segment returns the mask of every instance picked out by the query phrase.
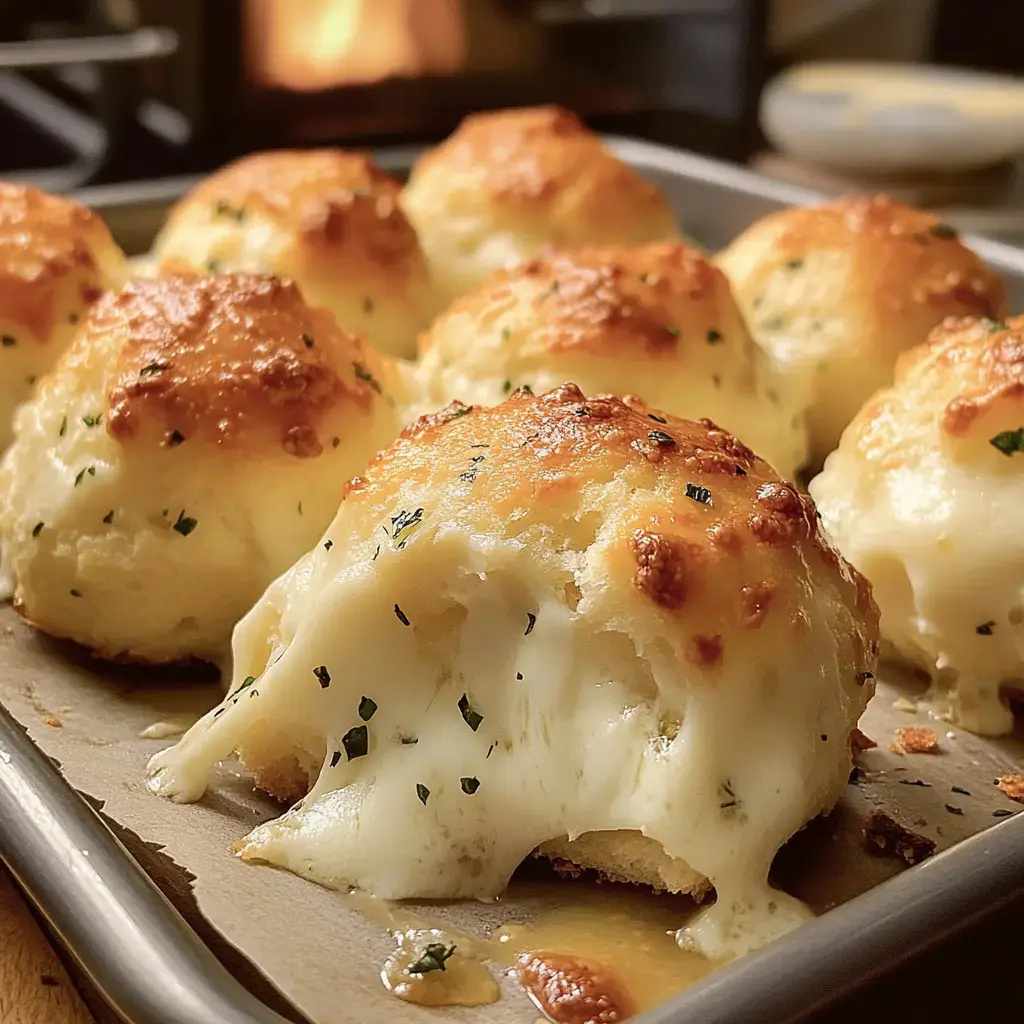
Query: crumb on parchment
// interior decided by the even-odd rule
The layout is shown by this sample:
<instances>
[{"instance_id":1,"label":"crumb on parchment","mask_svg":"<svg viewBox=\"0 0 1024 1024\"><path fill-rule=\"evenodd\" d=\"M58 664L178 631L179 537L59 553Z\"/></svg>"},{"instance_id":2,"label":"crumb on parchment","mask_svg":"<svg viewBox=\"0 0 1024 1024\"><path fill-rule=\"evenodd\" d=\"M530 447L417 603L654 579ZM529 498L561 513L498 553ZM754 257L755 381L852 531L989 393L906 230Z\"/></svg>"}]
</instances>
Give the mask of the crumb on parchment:
<instances>
[{"instance_id":1,"label":"crumb on parchment","mask_svg":"<svg viewBox=\"0 0 1024 1024\"><path fill-rule=\"evenodd\" d=\"M42 718L45 725L55 728L61 728L62 724L61 720L55 716L51 715L47 715Z\"/></svg>"},{"instance_id":2,"label":"crumb on parchment","mask_svg":"<svg viewBox=\"0 0 1024 1024\"><path fill-rule=\"evenodd\" d=\"M1020 803L1024 803L1024 775L1012 774L1004 774L994 781L996 786L1010 799Z\"/></svg>"},{"instance_id":3,"label":"crumb on parchment","mask_svg":"<svg viewBox=\"0 0 1024 1024\"><path fill-rule=\"evenodd\" d=\"M895 730L897 742L902 751L906 753L935 754L940 752L939 741L936 733L931 729L916 727L902 727Z\"/></svg>"}]
</instances>

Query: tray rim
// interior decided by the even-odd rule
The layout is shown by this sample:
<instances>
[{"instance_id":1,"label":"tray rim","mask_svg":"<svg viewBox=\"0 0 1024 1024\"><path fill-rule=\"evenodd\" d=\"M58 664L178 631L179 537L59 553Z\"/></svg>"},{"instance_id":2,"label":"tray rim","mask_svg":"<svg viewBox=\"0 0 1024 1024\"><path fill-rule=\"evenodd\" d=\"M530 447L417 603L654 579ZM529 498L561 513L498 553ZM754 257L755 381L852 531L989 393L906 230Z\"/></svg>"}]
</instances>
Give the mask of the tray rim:
<instances>
[{"instance_id":1,"label":"tray rim","mask_svg":"<svg viewBox=\"0 0 1024 1024\"><path fill-rule=\"evenodd\" d=\"M46 918L106 1001L130 1024L281 1024L287 1020L260 1002L219 962L97 814L11 714L0 703L0 857ZM761 950L720 969L674 999L635 1018L638 1024L750 1024L790 1024L833 1002L1024 893L1024 813L1018 813L834 909ZM619 156L636 168L689 178L785 206L811 204L823 200L823 193L771 179L742 167L638 139L610 136L605 139ZM97 209L172 202L200 179L195 175L81 189L72 197ZM1024 250L965 232L965 242L999 271L1024 279ZM385 169L407 168L423 147L394 147L373 154Z\"/></svg>"}]
</instances>

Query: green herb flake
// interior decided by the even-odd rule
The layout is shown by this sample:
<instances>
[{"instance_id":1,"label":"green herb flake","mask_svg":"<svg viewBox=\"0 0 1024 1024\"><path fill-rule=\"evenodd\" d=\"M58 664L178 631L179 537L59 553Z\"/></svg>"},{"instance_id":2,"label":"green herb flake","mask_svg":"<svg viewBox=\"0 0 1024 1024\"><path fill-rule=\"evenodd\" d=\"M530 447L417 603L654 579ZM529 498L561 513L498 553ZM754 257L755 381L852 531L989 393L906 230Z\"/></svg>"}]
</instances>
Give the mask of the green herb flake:
<instances>
[{"instance_id":1,"label":"green herb flake","mask_svg":"<svg viewBox=\"0 0 1024 1024\"><path fill-rule=\"evenodd\" d=\"M663 424L667 424L667 419L660 416L652 413L648 413L648 418L658 423Z\"/></svg>"},{"instance_id":2,"label":"green herb flake","mask_svg":"<svg viewBox=\"0 0 1024 1024\"><path fill-rule=\"evenodd\" d=\"M707 343L712 345L720 343L722 339L722 333L715 329L712 329L707 332Z\"/></svg>"},{"instance_id":3,"label":"green herb flake","mask_svg":"<svg viewBox=\"0 0 1024 1024\"><path fill-rule=\"evenodd\" d=\"M992 817L999 818L1004 818L1010 816L1017 812L1010 809L1003 808L992 811Z\"/></svg>"},{"instance_id":4,"label":"green herb flake","mask_svg":"<svg viewBox=\"0 0 1024 1024\"><path fill-rule=\"evenodd\" d=\"M197 525L197 519L185 515L184 510L181 510L172 528L178 533L184 537L192 533L195 529Z\"/></svg>"},{"instance_id":5,"label":"green herb flake","mask_svg":"<svg viewBox=\"0 0 1024 1024\"><path fill-rule=\"evenodd\" d=\"M61 425L59 431L59 436L63 438L66 434L67 428L67 418L65 415L62 420Z\"/></svg>"},{"instance_id":6,"label":"green herb flake","mask_svg":"<svg viewBox=\"0 0 1024 1024\"><path fill-rule=\"evenodd\" d=\"M989 443L1009 458L1017 452L1024 452L1024 427L1019 427L1014 430L1003 431L990 438Z\"/></svg>"},{"instance_id":7,"label":"green herb flake","mask_svg":"<svg viewBox=\"0 0 1024 1024\"><path fill-rule=\"evenodd\" d=\"M649 431L647 436L649 440L653 441L660 447L672 447L676 445L675 439L665 432L660 430Z\"/></svg>"},{"instance_id":8,"label":"green herb flake","mask_svg":"<svg viewBox=\"0 0 1024 1024\"><path fill-rule=\"evenodd\" d=\"M302 516L304 514L303 509L303 504L300 500L297 505L297 511L299 516Z\"/></svg>"},{"instance_id":9,"label":"green herb flake","mask_svg":"<svg viewBox=\"0 0 1024 1024\"><path fill-rule=\"evenodd\" d=\"M479 780L474 777L462 777L460 780L460 785L463 793L467 795L472 795L476 793L479 788L480 784Z\"/></svg>"},{"instance_id":10,"label":"green herb flake","mask_svg":"<svg viewBox=\"0 0 1024 1024\"><path fill-rule=\"evenodd\" d=\"M503 327L501 330L501 338L502 342L509 342L511 335L511 331L509 327Z\"/></svg>"},{"instance_id":11,"label":"green herb flake","mask_svg":"<svg viewBox=\"0 0 1024 1024\"><path fill-rule=\"evenodd\" d=\"M348 761L368 755L368 729L366 725L351 728L342 738L342 744Z\"/></svg>"},{"instance_id":12,"label":"green herb flake","mask_svg":"<svg viewBox=\"0 0 1024 1024\"><path fill-rule=\"evenodd\" d=\"M370 697L363 696L360 701L358 707L358 714L361 720L365 722L370 720L377 710L378 706Z\"/></svg>"},{"instance_id":13,"label":"green herb flake","mask_svg":"<svg viewBox=\"0 0 1024 1024\"><path fill-rule=\"evenodd\" d=\"M403 509L396 515L390 517L391 530L390 535L396 550L402 550L411 536L422 523L424 510L421 506L410 512Z\"/></svg>"},{"instance_id":14,"label":"green herb flake","mask_svg":"<svg viewBox=\"0 0 1024 1024\"><path fill-rule=\"evenodd\" d=\"M935 237L939 238L954 239L958 238L958 233L956 229L950 225L945 223L939 223L934 225L929 229L929 233Z\"/></svg>"},{"instance_id":15,"label":"green herb flake","mask_svg":"<svg viewBox=\"0 0 1024 1024\"><path fill-rule=\"evenodd\" d=\"M503 384L503 394L509 394L512 389L512 382L510 379L506 379Z\"/></svg>"},{"instance_id":16,"label":"green herb flake","mask_svg":"<svg viewBox=\"0 0 1024 1024\"><path fill-rule=\"evenodd\" d=\"M72 588L69 592L71 596L77 598L81 598L83 595L79 590Z\"/></svg>"},{"instance_id":17,"label":"green herb flake","mask_svg":"<svg viewBox=\"0 0 1024 1024\"><path fill-rule=\"evenodd\" d=\"M962 787L954 784L951 788L951 792L961 795L967 796L971 796L971 792Z\"/></svg>"},{"instance_id":18,"label":"green herb flake","mask_svg":"<svg viewBox=\"0 0 1024 1024\"><path fill-rule=\"evenodd\" d=\"M995 620L990 620L977 626L975 629L976 634L984 636L989 636L993 635L993 629L996 625Z\"/></svg>"},{"instance_id":19,"label":"green herb flake","mask_svg":"<svg viewBox=\"0 0 1024 1024\"><path fill-rule=\"evenodd\" d=\"M367 314L371 314L374 312L375 306L373 299L368 296L363 298L362 305L363 312Z\"/></svg>"},{"instance_id":20,"label":"green herb flake","mask_svg":"<svg viewBox=\"0 0 1024 1024\"><path fill-rule=\"evenodd\" d=\"M303 333L301 336L303 342L307 348L313 348L315 343L315 339L311 334L307 333Z\"/></svg>"},{"instance_id":21,"label":"green herb flake","mask_svg":"<svg viewBox=\"0 0 1024 1024\"><path fill-rule=\"evenodd\" d=\"M666 331L671 337L679 339L681 333L679 328L671 325L666 325L665 328Z\"/></svg>"},{"instance_id":22,"label":"green herb flake","mask_svg":"<svg viewBox=\"0 0 1024 1024\"><path fill-rule=\"evenodd\" d=\"M429 943L425 948L418 960L411 964L407 969L410 974L425 974L437 970L446 971L445 963L451 958L457 947L455 945L447 946L441 943Z\"/></svg>"},{"instance_id":23,"label":"green herb flake","mask_svg":"<svg viewBox=\"0 0 1024 1024\"><path fill-rule=\"evenodd\" d=\"M140 378L147 378L155 375L167 369L169 365L162 363L156 362L147 365L140 370L139 375Z\"/></svg>"},{"instance_id":24,"label":"green herb flake","mask_svg":"<svg viewBox=\"0 0 1024 1024\"><path fill-rule=\"evenodd\" d=\"M104 516L102 520L103 523L108 525L112 523L114 516L114 510L110 509Z\"/></svg>"},{"instance_id":25,"label":"green herb flake","mask_svg":"<svg viewBox=\"0 0 1024 1024\"><path fill-rule=\"evenodd\" d=\"M467 694L464 692L458 702L458 706L463 719L472 731L476 732L483 720L483 716L476 711L471 705Z\"/></svg>"},{"instance_id":26,"label":"green herb flake","mask_svg":"<svg viewBox=\"0 0 1024 1024\"><path fill-rule=\"evenodd\" d=\"M15 336L5 333L0 336L0 343L4 347L14 347L16 344Z\"/></svg>"},{"instance_id":27,"label":"green herb flake","mask_svg":"<svg viewBox=\"0 0 1024 1024\"><path fill-rule=\"evenodd\" d=\"M1000 332L1008 329L1007 324L1004 322L986 317L981 320L985 325L989 334Z\"/></svg>"},{"instance_id":28,"label":"green herb flake","mask_svg":"<svg viewBox=\"0 0 1024 1024\"><path fill-rule=\"evenodd\" d=\"M323 547L325 551L330 551L333 546L333 540L327 539L324 543Z\"/></svg>"},{"instance_id":29,"label":"green herb flake","mask_svg":"<svg viewBox=\"0 0 1024 1024\"><path fill-rule=\"evenodd\" d=\"M78 323L80 318L78 313L72 312L68 317L68 322L73 325Z\"/></svg>"},{"instance_id":30,"label":"green herb flake","mask_svg":"<svg viewBox=\"0 0 1024 1024\"><path fill-rule=\"evenodd\" d=\"M724 817L733 817L741 805L736 796L730 779L727 778L721 781L718 788L719 807L722 812Z\"/></svg>"},{"instance_id":31,"label":"green herb flake","mask_svg":"<svg viewBox=\"0 0 1024 1024\"><path fill-rule=\"evenodd\" d=\"M184 435L178 430L174 429L165 437L164 446L170 448L174 448L183 443L186 439Z\"/></svg>"},{"instance_id":32,"label":"green herb flake","mask_svg":"<svg viewBox=\"0 0 1024 1024\"><path fill-rule=\"evenodd\" d=\"M946 811L951 814L959 816L963 816L964 813L962 809L957 806L947 803L944 806Z\"/></svg>"},{"instance_id":33,"label":"green herb flake","mask_svg":"<svg viewBox=\"0 0 1024 1024\"><path fill-rule=\"evenodd\" d=\"M332 754L330 764L331 769L335 767L339 764L342 755L340 750L335 750Z\"/></svg>"},{"instance_id":34,"label":"green herb flake","mask_svg":"<svg viewBox=\"0 0 1024 1024\"><path fill-rule=\"evenodd\" d=\"M394 606L394 613L402 624L407 627L410 625L410 621L397 603Z\"/></svg>"},{"instance_id":35,"label":"green herb flake","mask_svg":"<svg viewBox=\"0 0 1024 1024\"><path fill-rule=\"evenodd\" d=\"M336 436L331 440L332 448L337 449L340 444L340 438Z\"/></svg>"},{"instance_id":36,"label":"green herb flake","mask_svg":"<svg viewBox=\"0 0 1024 1024\"><path fill-rule=\"evenodd\" d=\"M221 272L224 266L224 262L220 259L212 258L206 261L206 268L210 273L217 274Z\"/></svg>"},{"instance_id":37,"label":"green herb flake","mask_svg":"<svg viewBox=\"0 0 1024 1024\"><path fill-rule=\"evenodd\" d=\"M761 329L769 331L775 331L781 329L783 325L783 318L780 316L775 316L769 318L761 323Z\"/></svg>"},{"instance_id":38,"label":"green herb flake","mask_svg":"<svg viewBox=\"0 0 1024 1024\"><path fill-rule=\"evenodd\" d=\"M804 262L803 259L789 259L786 264L787 268L791 270L797 270L803 267Z\"/></svg>"},{"instance_id":39,"label":"green herb flake","mask_svg":"<svg viewBox=\"0 0 1024 1024\"><path fill-rule=\"evenodd\" d=\"M331 676L326 666L325 665L321 665L313 669L313 673L319 682L322 689L328 688L331 682Z\"/></svg>"},{"instance_id":40,"label":"green herb flake","mask_svg":"<svg viewBox=\"0 0 1024 1024\"><path fill-rule=\"evenodd\" d=\"M380 383L374 376L362 363L354 362L353 366L356 378L369 384L371 388L379 394L382 394L382 388Z\"/></svg>"},{"instance_id":41,"label":"green herb flake","mask_svg":"<svg viewBox=\"0 0 1024 1024\"><path fill-rule=\"evenodd\" d=\"M240 223L242 222L245 216L245 211L243 207L234 208L227 200L221 199L215 205L215 214L228 217L233 219Z\"/></svg>"},{"instance_id":42,"label":"green herb flake","mask_svg":"<svg viewBox=\"0 0 1024 1024\"><path fill-rule=\"evenodd\" d=\"M102 421L102 414L97 414L93 415L86 415L81 418L86 427L92 428L98 426Z\"/></svg>"},{"instance_id":43,"label":"green herb flake","mask_svg":"<svg viewBox=\"0 0 1024 1024\"><path fill-rule=\"evenodd\" d=\"M95 476L95 466L88 466L79 471L76 475L74 481L74 486L78 488L87 473L91 476Z\"/></svg>"},{"instance_id":44,"label":"green herb flake","mask_svg":"<svg viewBox=\"0 0 1024 1024\"><path fill-rule=\"evenodd\" d=\"M685 496L697 502L709 506L713 506L711 491L705 487L692 484L688 482L685 489Z\"/></svg>"},{"instance_id":45,"label":"green herb flake","mask_svg":"<svg viewBox=\"0 0 1024 1024\"><path fill-rule=\"evenodd\" d=\"M529 635L533 631L537 618L537 616L533 613L528 613L528 624L526 629L524 635Z\"/></svg>"},{"instance_id":46,"label":"green herb flake","mask_svg":"<svg viewBox=\"0 0 1024 1024\"><path fill-rule=\"evenodd\" d=\"M41 532L44 527L44 522L38 522L35 526L32 531L32 537L37 538Z\"/></svg>"},{"instance_id":47,"label":"green herb flake","mask_svg":"<svg viewBox=\"0 0 1024 1024\"><path fill-rule=\"evenodd\" d=\"M417 797L424 806L426 806L430 794L430 790L426 786L421 783L416 783L416 789Z\"/></svg>"}]
</instances>

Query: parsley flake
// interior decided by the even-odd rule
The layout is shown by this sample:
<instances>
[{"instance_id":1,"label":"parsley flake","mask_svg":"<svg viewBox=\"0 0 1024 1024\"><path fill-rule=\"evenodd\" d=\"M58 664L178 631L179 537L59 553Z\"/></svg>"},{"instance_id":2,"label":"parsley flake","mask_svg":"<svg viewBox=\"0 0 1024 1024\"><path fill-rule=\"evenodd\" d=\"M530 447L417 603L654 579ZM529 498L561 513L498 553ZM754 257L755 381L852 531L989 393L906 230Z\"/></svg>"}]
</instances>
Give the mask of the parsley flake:
<instances>
[{"instance_id":1,"label":"parsley flake","mask_svg":"<svg viewBox=\"0 0 1024 1024\"><path fill-rule=\"evenodd\" d=\"M37 538L44 527L44 522L38 522L35 526L32 531L32 537Z\"/></svg>"},{"instance_id":2,"label":"parsley flake","mask_svg":"<svg viewBox=\"0 0 1024 1024\"><path fill-rule=\"evenodd\" d=\"M157 374L167 369L168 368L167 364L156 362L147 365L140 370L139 375L140 378L146 378Z\"/></svg>"},{"instance_id":3,"label":"parsley flake","mask_svg":"<svg viewBox=\"0 0 1024 1024\"><path fill-rule=\"evenodd\" d=\"M713 345L719 343L722 339L722 334L718 330L712 329L707 332L707 343Z\"/></svg>"},{"instance_id":4,"label":"parsley flake","mask_svg":"<svg viewBox=\"0 0 1024 1024\"><path fill-rule=\"evenodd\" d=\"M977 626L975 629L976 634L984 636L991 636L993 633L993 628L996 624L996 620L990 620Z\"/></svg>"},{"instance_id":5,"label":"parsley flake","mask_svg":"<svg viewBox=\"0 0 1024 1024\"><path fill-rule=\"evenodd\" d=\"M62 420L61 426L59 432L59 436L63 438L66 434L67 428L67 418L65 415Z\"/></svg>"},{"instance_id":6,"label":"parsley flake","mask_svg":"<svg viewBox=\"0 0 1024 1024\"><path fill-rule=\"evenodd\" d=\"M371 372L369 372L360 362L353 362L356 378L369 384L371 388L379 394L383 392L380 384Z\"/></svg>"},{"instance_id":7,"label":"parsley flake","mask_svg":"<svg viewBox=\"0 0 1024 1024\"><path fill-rule=\"evenodd\" d=\"M0 335L0 343L2 343L3 347L14 347L16 344L16 340L11 334L4 334Z\"/></svg>"},{"instance_id":8,"label":"parsley flake","mask_svg":"<svg viewBox=\"0 0 1024 1024\"><path fill-rule=\"evenodd\" d=\"M327 689L331 682L331 676L326 666L325 665L321 665L313 669L313 673L320 683L321 688Z\"/></svg>"},{"instance_id":9,"label":"parsley flake","mask_svg":"<svg viewBox=\"0 0 1024 1024\"><path fill-rule=\"evenodd\" d=\"M178 430L174 429L165 437L164 446L170 448L174 448L178 446L186 440L185 436Z\"/></svg>"},{"instance_id":10,"label":"parsley flake","mask_svg":"<svg viewBox=\"0 0 1024 1024\"><path fill-rule=\"evenodd\" d=\"M963 816L964 813L962 809L957 806L947 803L944 806L947 811L951 814L959 816Z\"/></svg>"},{"instance_id":11,"label":"parsley flake","mask_svg":"<svg viewBox=\"0 0 1024 1024\"><path fill-rule=\"evenodd\" d=\"M726 778L719 785L718 789L719 803L719 807L724 817L729 818L734 817L741 807L741 803L737 798L730 779Z\"/></svg>"},{"instance_id":12,"label":"parsley flake","mask_svg":"<svg viewBox=\"0 0 1024 1024\"><path fill-rule=\"evenodd\" d=\"M712 496L709 489L702 486L698 486L688 482L686 485L685 493L687 497L697 502L708 506L712 506Z\"/></svg>"},{"instance_id":13,"label":"parsley flake","mask_svg":"<svg viewBox=\"0 0 1024 1024\"><path fill-rule=\"evenodd\" d=\"M325 551L330 551L333 546L333 540L327 539L324 543L323 547L324 547Z\"/></svg>"},{"instance_id":14,"label":"parsley flake","mask_svg":"<svg viewBox=\"0 0 1024 1024\"><path fill-rule=\"evenodd\" d=\"M70 595L77 598L81 598L83 595L79 590L72 588L70 591Z\"/></svg>"},{"instance_id":15,"label":"parsley flake","mask_svg":"<svg viewBox=\"0 0 1024 1024\"><path fill-rule=\"evenodd\" d=\"M951 791L960 795L971 796L971 792L962 787L954 784L951 788Z\"/></svg>"},{"instance_id":16,"label":"parsley flake","mask_svg":"<svg viewBox=\"0 0 1024 1024\"><path fill-rule=\"evenodd\" d=\"M220 273L224 266L223 260L213 258L206 261L206 269L210 272L215 274Z\"/></svg>"},{"instance_id":17,"label":"parsley flake","mask_svg":"<svg viewBox=\"0 0 1024 1024\"><path fill-rule=\"evenodd\" d=\"M537 616L532 613L528 613L528 624L526 629L524 635L529 635L533 630L536 622Z\"/></svg>"},{"instance_id":18,"label":"parsley flake","mask_svg":"<svg viewBox=\"0 0 1024 1024\"><path fill-rule=\"evenodd\" d=\"M104 516L102 520L103 524L111 524L113 520L114 516L114 510L110 509Z\"/></svg>"},{"instance_id":19,"label":"parsley flake","mask_svg":"<svg viewBox=\"0 0 1024 1024\"><path fill-rule=\"evenodd\" d=\"M671 447L676 445L675 439L665 432L660 430L654 430L647 433L648 439L653 441L661 447Z\"/></svg>"},{"instance_id":20,"label":"parsley flake","mask_svg":"<svg viewBox=\"0 0 1024 1024\"><path fill-rule=\"evenodd\" d=\"M185 516L184 510L181 510L172 528L182 536L187 536L193 532L197 525L197 519L191 517Z\"/></svg>"},{"instance_id":21,"label":"parsley flake","mask_svg":"<svg viewBox=\"0 0 1024 1024\"><path fill-rule=\"evenodd\" d=\"M339 764L341 757L341 750L335 750L332 754L330 764L331 769L335 767Z\"/></svg>"},{"instance_id":22,"label":"parsley flake","mask_svg":"<svg viewBox=\"0 0 1024 1024\"><path fill-rule=\"evenodd\" d=\"M398 549L404 547L411 534L422 522L424 510L421 506L410 512L403 509L396 515L390 517L391 529L391 537L393 541L399 541Z\"/></svg>"},{"instance_id":23,"label":"parsley flake","mask_svg":"<svg viewBox=\"0 0 1024 1024\"><path fill-rule=\"evenodd\" d=\"M648 418L652 420L661 424L667 424L667 419L660 416L652 413L648 413Z\"/></svg>"},{"instance_id":24,"label":"parsley flake","mask_svg":"<svg viewBox=\"0 0 1024 1024\"><path fill-rule=\"evenodd\" d=\"M235 208L226 200L222 199L217 202L215 206L215 214L229 217L241 223L245 216L245 210L241 207ZM220 261L210 261L214 263Z\"/></svg>"},{"instance_id":25,"label":"parsley flake","mask_svg":"<svg viewBox=\"0 0 1024 1024\"><path fill-rule=\"evenodd\" d=\"M483 716L476 711L471 705L467 694L464 692L458 702L458 707L463 718L472 731L476 732L483 720Z\"/></svg>"},{"instance_id":26,"label":"parsley flake","mask_svg":"<svg viewBox=\"0 0 1024 1024\"><path fill-rule=\"evenodd\" d=\"M510 379L506 379L503 384L503 388L502 389L504 394L509 394L512 389L512 383Z\"/></svg>"},{"instance_id":27,"label":"parsley flake","mask_svg":"<svg viewBox=\"0 0 1024 1024\"><path fill-rule=\"evenodd\" d=\"M426 786L421 783L416 783L416 790L417 796L421 803L425 806L430 795L430 791Z\"/></svg>"},{"instance_id":28,"label":"parsley flake","mask_svg":"<svg viewBox=\"0 0 1024 1024\"><path fill-rule=\"evenodd\" d=\"M679 338L681 333L679 328L674 326L666 325L665 329L668 334L674 338Z\"/></svg>"},{"instance_id":29,"label":"parsley flake","mask_svg":"<svg viewBox=\"0 0 1024 1024\"><path fill-rule=\"evenodd\" d=\"M1001 809L997 809L992 812L992 817L1001 818L1008 817L1016 813L1012 810L1003 808Z\"/></svg>"},{"instance_id":30,"label":"parsley flake","mask_svg":"<svg viewBox=\"0 0 1024 1024\"><path fill-rule=\"evenodd\" d=\"M349 761L365 756L368 752L368 729L366 725L351 728L342 738L342 745Z\"/></svg>"},{"instance_id":31,"label":"parsley flake","mask_svg":"<svg viewBox=\"0 0 1024 1024\"><path fill-rule=\"evenodd\" d=\"M792 259L788 260L786 265L788 269L794 270L799 269L803 266L804 261L801 259Z\"/></svg>"},{"instance_id":32,"label":"parsley flake","mask_svg":"<svg viewBox=\"0 0 1024 1024\"><path fill-rule=\"evenodd\" d=\"M334 449L338 448L340 444L340 438L336 436L333 437L331 442Z\"/></svg>"},{"instance_id":33,"label":"parsley flake","mask_svg":"<svg viewBox=\"0 0 1024 1024\"><path fill-rule=\"evenodd\" d=\"M311 348L314 347L315 341L312 335L304 332L301 336L302 340L307 348Z\"/></svg>"},{"instance_id":34,"label":"parsley flake","mask_svg":"<svg viewBox=\"0 0 1024 1024\"><path fill-rule=\"evenodd\" d=\"M373 716L377 710L378 706L370 697L363 696L360 701L358 707L358 714L361 720L365 721L369 721Z\"/></svg>"},{"instance_id":35,"label":"parsley flake","mask_svg":"<svg viewBox=\"0 0 1024 1024\"><path fill-rule=\"evenodd\" d=\"M423 974L437 970L446 971L445 962L451 958L457 947L453 945L449 947L441 943L429 943L425 948L419 959L407 967L410 974Z\"/></svg>"},{"instance_id":36,"label":"parsley flake","mask_svg":"<svg viewBox=\"0 0 1024 1024\"><path fill-rule=\"evenodd\" d=\"M1007 330L1007 323L986 317L981 320L986 325L989 335L1000 331Z\"/></svg>"},{"instance_id":37,"label":"parsley flake","mask_svg":"<svg viewBox=\"0 0 1024 1024\"><path fill-rule=\"evenodd\" d=\"M467 795L472 795L476 793L479 788L480 784L479 780L474 777L462 777L460 780L460 785L463 792Z\"/></svg>"},{"instance_id":38,"label":"parsley flake","mask_svg":"<svg viewBox=\"0 0 1024 1024\"><path fill-rule=\"evenodd\" d=\"M394 612L396 616L403 625L408 627L410 625L410 621L397 603L394 606Z\"/></svg>"},{"instance_id":39,"label":"parsley flake","mask_svg":"<svg viewBox=\"0 0 1024 1024\"><path fill-rule=\"evenodd\" d=\"M1002 431L990 439L989 443L1007 457L1011 457L1015 453L1024 452L1024 426L1013 430Z\"/></svg>"},{"instance_id":40,"label":"parsley flake","mask_svg":"<svg viewBox=\"0 0 1024 1024\"><path fill-rule=\"evenodd\" d=\"M94 415L86 415L82 417L82 421L87 427L92 428L98 426L102 421L102 414L96 414Z\"/></svg>"},{"instance_id":41,"label":"parsley flake","mask_svg":"<svg viewBox=\"0 0 1024 1024\"><path fill-rule=\"evenodd\" d=\"M501 330L501 341L506 342L510 340L511 334L511 330L507 327L503 327Z\"/></svg>"},{"instance_id":42,"label":"parsley flake","mask_svg":"<svg viewBox=\"0 0 1024 1024\"><path fill-rule=\"evenodd\" d=\"M95 476L95 465L91 465L84 468L75 475L74 486L78 487L87 473L91 476Z\"/></svg>"}]
</instances>

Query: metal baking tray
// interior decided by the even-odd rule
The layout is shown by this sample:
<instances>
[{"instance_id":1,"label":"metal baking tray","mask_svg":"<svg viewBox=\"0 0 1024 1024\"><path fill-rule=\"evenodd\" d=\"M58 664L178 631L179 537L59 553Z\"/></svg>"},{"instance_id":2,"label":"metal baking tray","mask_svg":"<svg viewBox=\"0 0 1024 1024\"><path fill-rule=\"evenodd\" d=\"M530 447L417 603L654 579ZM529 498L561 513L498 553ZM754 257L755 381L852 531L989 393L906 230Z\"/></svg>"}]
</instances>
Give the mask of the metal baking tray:
<instances>
[{"instance_id":1,"label":"metal baking tray","mask_svg":"<svg viewBox=\"0 0 1024 1024\"><path fill-rule=\"evenodd\" d=\"M285 1018L256 999L218 960L145 873L88 802L73 789L13 716L0 706L0 855L103 997L129 1024L284 1024ZM672 1001L635 1019L641 1024L792 1024L1024 893L1024 813L997 824L839 906L768 947L719 970ZM617 153L664 189L687 230L709 249L721 247L757 217L787 205L804 205L822 198L815 192L772 181L740 168L636 140L609 139ZM145 252L167 208L194 180L178 178L83 190L78 197L100 211L128 253ZM968 243L1005 276L1011 307L1024 310L1024 252L990 240L967 236ZM383 167L403 175L417 154L412 148L376 153Z\"/></svg>"}]
</instances>

